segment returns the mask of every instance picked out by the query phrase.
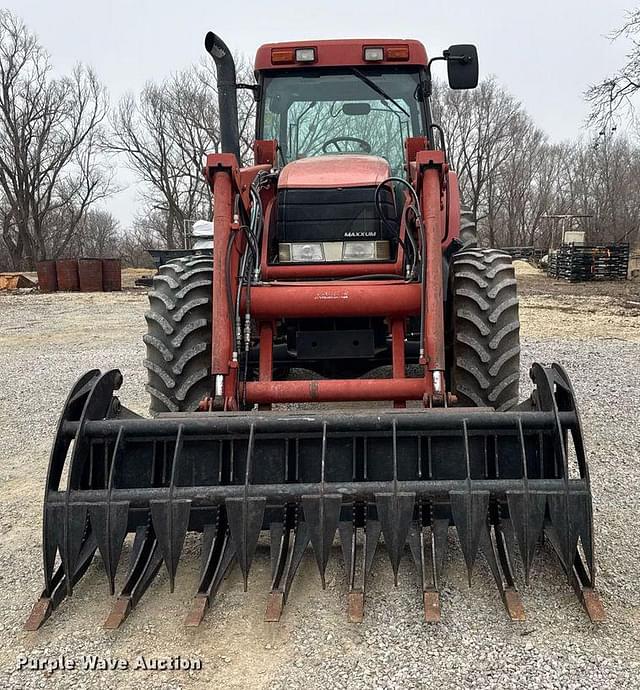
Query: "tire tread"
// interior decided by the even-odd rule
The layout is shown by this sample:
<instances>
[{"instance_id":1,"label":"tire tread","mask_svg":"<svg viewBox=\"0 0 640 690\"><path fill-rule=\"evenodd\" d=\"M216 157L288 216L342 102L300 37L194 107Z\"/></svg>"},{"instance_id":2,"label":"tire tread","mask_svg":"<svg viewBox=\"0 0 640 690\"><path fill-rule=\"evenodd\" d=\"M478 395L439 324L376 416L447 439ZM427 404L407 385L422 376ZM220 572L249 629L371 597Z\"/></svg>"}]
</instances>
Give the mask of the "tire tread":
<instances>
[{"instance_id":1,"label":"tire tread","mask_svg":"<svg viewBox=\"0 0 640 690\"><path fill-rule=\"evenodd\" d=\"M517 293L517 285L510 255L499 250L491 249L468 248L455 255L452 266L453 320L453 387L461 403L474 406L489 406L499 410L509 409L518 402L520 373L519 308Z\"/></svg>"},{"instance_id":2,"label":"tire tread","mask_svg":"<svg viewBox=\"0 0 640 690\"><path fill-rule=\"evenodd\" d=\"M150 307L146 313L147 333L143 338L146 348L146 357L144 361L148 376L146 389L150 397L150 412L155 415L164 412L196 411L200 401L208 392L211 363L212 309L212 288L213 266L212 257L198 255L175 259L160 267L148 294Z\"/></svg>"}]
</instances>

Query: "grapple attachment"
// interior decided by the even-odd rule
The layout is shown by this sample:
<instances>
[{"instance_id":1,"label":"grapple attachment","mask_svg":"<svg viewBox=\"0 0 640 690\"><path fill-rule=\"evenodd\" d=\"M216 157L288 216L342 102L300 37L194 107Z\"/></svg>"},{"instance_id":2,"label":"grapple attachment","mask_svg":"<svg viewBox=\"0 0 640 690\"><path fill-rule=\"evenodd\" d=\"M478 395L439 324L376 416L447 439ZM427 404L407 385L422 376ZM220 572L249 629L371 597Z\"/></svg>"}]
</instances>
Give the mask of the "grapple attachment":
<instances>
[{"instance_id":1,"label":"grapple attachment","mask_svg":"<svg viewBox=\"0 0 640 690\"><path fill-rule=\"evenodd\" d=\"M590 618L598 621L605 615L595 592L591 495L579 417L569 379L561 367L532 366L535 389L529 400L507 413L484 408L401 410L206 413L174 414L146 420L121 407L114 393L122 384L119 371L88 371L73 388L61 417L51 456L45 496L43 539L45 589L25 627L36 630L86 571L97 549L101 555L113 594L118 563L127 533L135 533L127 578L105 626L117 627L131 611L164 563L172 588L187 531L202 532L202 574L187 625L198 625L230 568L237 563L246 586L261 530L269 530L273 581L264 619L278 621L297 569L310 544L322 583L335 538L339 534L347 579L349 620L357 621L363 618L365 589L381 534L396 578L401 559L409 550L415 563L427 622L440 620L440 593L450 526L455 526L470 578L479 553L485 558L511 619L524 620L524 608L515 584L514 563L518 552L527 582L536 546L546 536Z\"/></svg>"}]
</instances>

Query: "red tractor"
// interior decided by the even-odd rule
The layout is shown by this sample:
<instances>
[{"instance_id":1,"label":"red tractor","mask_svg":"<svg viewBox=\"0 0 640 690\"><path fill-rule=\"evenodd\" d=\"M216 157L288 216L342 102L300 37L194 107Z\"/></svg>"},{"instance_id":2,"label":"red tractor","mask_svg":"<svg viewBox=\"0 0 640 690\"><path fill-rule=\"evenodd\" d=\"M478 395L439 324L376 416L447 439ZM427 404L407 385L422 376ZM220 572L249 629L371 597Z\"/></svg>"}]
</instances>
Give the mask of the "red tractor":
<instances>
[{"instance_id":1,"label":"red tractor","mask_svg":"<svg viewBox=\"0 0 640 690\"><path fill-rule=\"evenodd\" d=\"M508 254L478 247L472 222L461 212L457 178L448 161L443 128L433 121L430 105L432 61L445 60L452 89L475 88L478 77L477 53L472 45L456 45L429 61L422 43L412 40L326 40L263 45L256 54L256 85L237 84L233 56L220 38L209 32L204 45L217 64L221 152L208 155L204 172L214 197L213 250L174 260L161 267L149 295L146 367L153 419L140 417L123 407L115 395L123 380L119 371L89 371L73 387L61 417L47 475L43 538L45 589L26 626L36 629L82 576L99 550L114 594L117 567L126 533L134 533L131 564L106 626L120 626L164 562L172 587L186 531L202 532L202 575L188 624L198 624L230 568L237 564L246 583L260 532L269 529L273 570L266 620L278 620L300 561L311 544L322 581L337 533L342 547L350 620L362 619L366 582L381 534L395 575L405 550L413 554L427 621L440 619L439 589L450 527L455 527L470 576L478 552L487 560L510 618L523 619L525 610L516 588L512 565L519 553L527 579L537 543L546 535L592 620L604 616L594 588L591 493L578 413L570 381L561 366L532 365L533 394L519 403L520 355L516 278ZM253 166L241 167L236 89L252 88L258 105Z\"/></svg>"}]
</instances>

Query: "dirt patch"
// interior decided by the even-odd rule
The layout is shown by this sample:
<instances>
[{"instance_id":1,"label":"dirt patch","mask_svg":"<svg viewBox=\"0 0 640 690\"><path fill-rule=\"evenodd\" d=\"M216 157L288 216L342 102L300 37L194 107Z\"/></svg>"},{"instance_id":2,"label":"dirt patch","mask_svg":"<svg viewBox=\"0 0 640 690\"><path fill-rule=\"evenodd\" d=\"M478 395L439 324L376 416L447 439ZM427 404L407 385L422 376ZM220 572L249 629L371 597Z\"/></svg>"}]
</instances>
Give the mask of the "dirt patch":
<instances>
[{"instance_id":1,"label":"dirt patch","mask_svg":"<svg viewBox=\"0 0 640 690\"><path fill-rule=\"evenodd\" d=\"M597 297L608 296L620 301L633 300L640 300L640 281L634 280L612 281L593 281L572 283L567 281L552 279L544 272L532 267L528 270L519 271L516 266L516 273L519 283L520 295L532 295L563 296L568 295L584 297Z\"/></svg>"},{"instance_id":2,"label":"dirt patch","mask_svg":"<svg viewBox=\"0 0 640 690\"><path fill-rule=\"evenodd\" d=\"M515 265L520 297L520 318L523 338L535 340L544 338L587 339L593 338L626 340L635 342L640 341L640 281L627 281L572 283L551 279L542 271L523 261L515 261Z\"/></svg>"},{"instance_id":3,"label":"dirt patch","mask_svg":"<svg viewBox=\"0 0 640 690\"><path fill-rule=\"evenodd\" d=\"M558 337L569 340L580 339L612 339L636 342L640 341L640 306L627 306L617 298L605 296L589 297L570 295L559 296L541 295L537 296L523 295L520 300L520 318L523 338L533 340Z\"/></svg>"},{"instance_id":4,"label":"dirt patch","mask_svg":"<svg viewBox=\"0 0 640 690\"><path fill-rule=\"evenodd\" d=\"M514 260L513 265L516 275L519 278L525 275L536 275L540 273L539 269L536 268L528 262L523 260Z\"/></svg>"},{"instance_id":5,"label":"dirt patch","mask_svg":"<svg viewBox=\"0 0 640 690\"><path fill-rule=\"evenodd\" d=\"M122 271L122 285L123 289L139 289L135 284L136 279L144 277L152 277L155 273L155 269L147 268L124 268ZM141 288L144 290L147 288Z\"/></svg>"}]
</instances>

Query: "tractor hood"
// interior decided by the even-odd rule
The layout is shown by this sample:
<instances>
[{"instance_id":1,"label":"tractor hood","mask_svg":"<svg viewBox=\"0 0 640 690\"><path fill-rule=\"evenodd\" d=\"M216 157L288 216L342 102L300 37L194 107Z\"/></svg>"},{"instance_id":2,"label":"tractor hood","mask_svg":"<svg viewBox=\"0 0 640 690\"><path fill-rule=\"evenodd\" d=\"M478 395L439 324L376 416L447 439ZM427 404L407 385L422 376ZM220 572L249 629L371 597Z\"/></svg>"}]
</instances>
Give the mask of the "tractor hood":
<instances>
[{"instance_id":1,"label":"tractor hood","mask_svg":"<svg viewBox=\"0 0 640 690\"><path fill-rule=\"evenodd\" d=\"M389 227L397 223L397 217L392 190L389 185L384 185L379 192L379 208L386 218L384 223L375 202L376 189L390 174L388 162L382 158L369 155L340 154L312 157L293 161L285 166L279 176L276 213L278 242L283 249L279 261L285 261L290 244L316 242L334 244L338 252L337 258L332 255L331 261L342 261L344 241L367 240L384 244L381 256L369 256L370 259L388 259L393 251L389 243ZM324 255L318 248L316 260L326 260L331 248L327 245L323 249Z\"/></svg>"},{"instance_id":2,"label":"tractor hood","mask_svg":"<svg viewBox=\"0 0 640 690\"><path fill-rule=\"evenodd\" d=\"M283 169L280 175L278 185L280 189L322 189L356 187L374 187L390 176L389 164L385 159L376 156L357 154L341 154L306 158L290 162Z\"/></svg>"}]
</instances>

